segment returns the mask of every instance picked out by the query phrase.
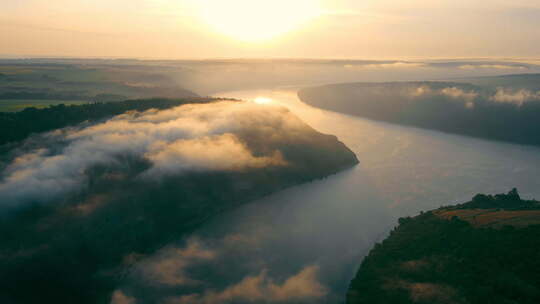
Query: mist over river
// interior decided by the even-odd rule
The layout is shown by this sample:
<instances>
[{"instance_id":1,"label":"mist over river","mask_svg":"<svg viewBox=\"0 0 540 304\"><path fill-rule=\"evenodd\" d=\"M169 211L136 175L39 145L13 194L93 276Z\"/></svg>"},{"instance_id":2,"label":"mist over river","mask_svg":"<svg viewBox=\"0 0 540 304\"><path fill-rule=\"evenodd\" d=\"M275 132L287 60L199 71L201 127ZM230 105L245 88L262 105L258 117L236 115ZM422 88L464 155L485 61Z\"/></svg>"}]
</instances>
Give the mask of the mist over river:
<instances>
[{"instance_id":1,"label":"mist over river","mask_svg":"<svg viewBox=\"0 0 540 304\"><path fill-rule=\"evenodd\" d=\"M187 239L177 243L185 252L193 252L193 248L206 254L185 268L191 279L198 281L192 289L184 289L185 294L196 294L192 302L184 298L180 303L209 303L214 299L226 299L227 294L248 288L249 282L268 286L265 301L258 301L254 290L250 290L253 302L284 302L290 296L290 301L296 303L343 303L348 285L355 273L363 256L395 226L398 218L441 206L468 200L476 193L503 193L516 186L524 198L540 198L540 148L495 142L373 121L314 108L304 104L298 99L295 90L251 90L220 93L214 95L249 100L269 106L281 105L287 107L312 127L321 132L335 135L357 154L360 164L349 170L322 180L288 189L215 217ZM296 287L293 296L286 293L290 286ZM128 286L141 285L140 281L134 279ZM147 290L147 294L163 292L161 290ZM302 290L302 294L295 298L298 290ZM157 257L168 255L164 252Z\"/></svg>"}]
</instances>

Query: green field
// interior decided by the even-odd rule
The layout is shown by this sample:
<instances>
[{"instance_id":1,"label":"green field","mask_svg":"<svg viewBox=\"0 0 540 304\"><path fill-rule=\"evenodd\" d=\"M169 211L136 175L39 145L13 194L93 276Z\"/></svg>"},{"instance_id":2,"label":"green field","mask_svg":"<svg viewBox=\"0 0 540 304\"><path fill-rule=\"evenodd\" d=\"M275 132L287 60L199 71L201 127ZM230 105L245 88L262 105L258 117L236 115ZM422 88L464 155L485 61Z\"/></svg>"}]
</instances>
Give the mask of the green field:
<instances>
[{"instance_id":1,"label":"green field","mask_svg":"<svg viewBox=\"0 0 540 304\"><path fill-rule=\"evenodd\" d=\"M22 60L16 61L0 62L0 112L16 112L28 107L44 108L50 105L63 104L69 105L76 104L84 104L88 102L113 102L131 99L145 99L157 97L174 98L196 97L197 94L182 88L175 79L177 71L158 67L135 65L119 65L109 61L93 64L86 62L58 63L44 63L37 60Z\"/></svg>"}]
</instances>

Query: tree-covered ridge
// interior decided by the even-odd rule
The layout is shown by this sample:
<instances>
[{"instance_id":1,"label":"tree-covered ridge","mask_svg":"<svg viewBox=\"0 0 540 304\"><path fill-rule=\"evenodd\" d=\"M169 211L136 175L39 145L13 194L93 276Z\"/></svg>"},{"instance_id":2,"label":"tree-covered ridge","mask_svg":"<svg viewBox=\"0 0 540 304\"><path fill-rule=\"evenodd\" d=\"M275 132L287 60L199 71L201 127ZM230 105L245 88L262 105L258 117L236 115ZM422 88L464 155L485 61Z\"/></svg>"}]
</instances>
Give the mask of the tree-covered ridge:
<instances>
[{"instance_id":1,"label":"tree-covered ridge","mask_svg":"<svg viewBox=\"0 0 540 304\"><path fill-rule=\"evenodd\" d=\"M540 209L540 202L535 200L522 200L517 190L518 189L513 188L509 193L505 194L490 195L478 194L470 201L465 203L456 205L455 208L458 209L487 209L494 208L506 210L519 210Z\"/></svg>"},{"instance_id":2,"label":"tree-covered ridge","mask_svg":"<svg viewBox=\"0 0 540 304\"><path fill-rule=\"evenodd\" d=\"M190 103L205 103L217 101L222 99L216 98L191 98L173 99L156 98L152 99L130 100L125 101L101 103L102 102L79 105L52 105L46 108L40 109L31 107L19 112L0 112L0 145L25 139L29 134L44 132L88 121L95 121L121 114L127 111L143 111L151 109L166 109Z\"/></svg>"},{"instance_id":3,"label":"tree-covered ridge","mask_svg":"<svg viewBox=\"0 0 540 304\"><path fill-rule=\"evenodd\" d=\"M3 155L0 165L0 236L0 303L110 303L112 293L119 287L130 266L124 262L134 256L144 260L162 247L186 236L214 215L285 188L328 176L358 163L357 156L334 136L322 134L307 125L285 108L259 105L249 102L205 99L188 100L135 101L127 102L131 110L133 104L153 109L145 112L135 111L125 112L121 102L74 109L106 109L102 112L110 116L109 106L123 114L107 119L72 126L28 138ZM165 110L157 110L155 105L162 105ZM48 110L31 110L46 114Z\"/></svg>"},{"instance_id":4,"label":"tree-covered ridge","mask_svg":"<svg viewBox=\"0 0 540 304\"><path fill-rule=\"evenodd\" d=\"M517 77L466 79L462 82L432 81L375 83L355 83L335 84L304 89L299 92L299 97L308 104L325 109L365 117L371 119L464 135L523 144L540 145L540 84L540 75L533 74Z\"/></svg>"},{"instance_id":5,"label":"tree-covered ridge","mask_svg":"<svg viewBox=\"0 0 540 304\"><path fill-rule=\"evenodd\" d=\"M514 189L510 193L493 196L477 195L472 201L453 207L446 207L411 218L400 218L398 227L392 231L389 237L373 249L363 262L355 278L351 283L347 297L347 303L527 303L540 303L540 251L540 226L537 222L520 225L475 225L469 217L462 218L460 212L484 210L498 221L497 214L510 212L535 213L538 218L539 202L522 200ZM454 216L440 216L445 212L459 212Z\"/></svg>"}]
</instances>

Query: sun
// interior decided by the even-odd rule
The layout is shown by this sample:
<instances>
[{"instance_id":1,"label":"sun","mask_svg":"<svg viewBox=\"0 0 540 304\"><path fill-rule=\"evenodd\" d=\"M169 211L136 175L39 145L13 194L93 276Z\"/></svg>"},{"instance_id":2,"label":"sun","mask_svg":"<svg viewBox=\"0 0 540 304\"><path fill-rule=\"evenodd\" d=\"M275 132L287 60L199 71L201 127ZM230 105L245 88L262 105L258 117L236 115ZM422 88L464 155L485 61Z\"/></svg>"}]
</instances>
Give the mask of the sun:
<instances>
[{"instance_id":1,"label":"sun","mask_svg":"<svg viewBox=\"0 0 540 304\"><path fill-rule=\"evenodd\" d=\"M258 104L263 105L272 103L273 100L271 98L263 97L258 97L253 100L253 101Z\"/></svg>"},{"instance_id":2,"label":"sun","mask_svg":"<svg viewBox=\"0 0 540 304\"><path fill-rule=\"evenodd\" d=\"M319 0L192 0L195 1L199 16L207 24L215 31L235 39L252 42L269 40L294 30L307 23L321 14L321 4Z\"/></svg>"}]
</instances>

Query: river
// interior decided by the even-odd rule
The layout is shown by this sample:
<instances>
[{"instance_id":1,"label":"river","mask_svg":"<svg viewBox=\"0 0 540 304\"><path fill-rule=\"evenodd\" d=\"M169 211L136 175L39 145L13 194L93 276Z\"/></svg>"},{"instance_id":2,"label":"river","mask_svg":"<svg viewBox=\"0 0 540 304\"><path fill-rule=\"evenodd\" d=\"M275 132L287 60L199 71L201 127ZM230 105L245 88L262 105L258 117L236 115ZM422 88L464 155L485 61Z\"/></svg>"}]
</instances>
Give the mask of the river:
<instances>
[{"instance_id":1,"label":"river","mask_svg":"<svg viewBox=\"0 0 540 304\"><path fill-rule=\"evenodd\" d=\"M297 303L342 303L351 279L354 275L364 255L396 225L398 218L441 206L468 200L476 193L503 193L516 186L523 197L540 198L540 148L490 141L373 121L310 107L299 100L294 90L251 90L215 94L222 97L231 97L255 101L270 106L279 105L287 107L307 123L320 132L335 135L357 154L360 164L354 168L322 180L294 187L220 215L209 222L191 237L198 246L220 255L219 263L199 263L189 271L200 282L194 290L200 294L199 300L213 296L219 300L219 291L246 292L257 303L257 290L249 289L249 279L256 279L258 283L267 284L274 294L265 298L271 302L280 302L286 298L288 289L298 296L290 301Z\"/></svg>"}]
</instances>

